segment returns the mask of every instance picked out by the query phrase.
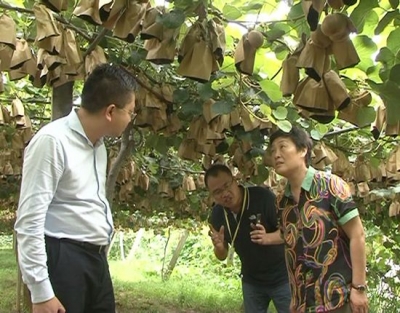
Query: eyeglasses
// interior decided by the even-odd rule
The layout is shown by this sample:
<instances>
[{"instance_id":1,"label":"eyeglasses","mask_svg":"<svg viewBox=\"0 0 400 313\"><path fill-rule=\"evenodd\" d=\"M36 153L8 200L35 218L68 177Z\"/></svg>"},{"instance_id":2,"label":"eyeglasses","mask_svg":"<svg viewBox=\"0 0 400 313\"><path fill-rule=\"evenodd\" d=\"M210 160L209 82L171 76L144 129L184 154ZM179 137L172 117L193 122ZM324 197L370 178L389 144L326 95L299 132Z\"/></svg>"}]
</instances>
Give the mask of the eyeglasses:
<instances>
[{"instance_id":1,"label":"eyeglasses","mask_svg":"<svg viewBox=\"0 0 400 313\"><path fill-rule=\"evenodd\" d=\"M137 113L134 112L134 111L123 108L121 108L117 107L117 109L121 110L129 114L131 118L131 120L134 120L136 118L137 114Z\"/></svg>"},{"instance_id":2,"label":"eyeglasses","mask_svg":"<svg viewBox=\"0 0 400 313\"><path fill-rule=\"evenodd\" d=\"M224 193L226 191L230 189L234 181L233 177L231 181L226 183L220 188L215 190L211 193L213 197L217 198L222 196Z\"/></svg>"}]
</instances>

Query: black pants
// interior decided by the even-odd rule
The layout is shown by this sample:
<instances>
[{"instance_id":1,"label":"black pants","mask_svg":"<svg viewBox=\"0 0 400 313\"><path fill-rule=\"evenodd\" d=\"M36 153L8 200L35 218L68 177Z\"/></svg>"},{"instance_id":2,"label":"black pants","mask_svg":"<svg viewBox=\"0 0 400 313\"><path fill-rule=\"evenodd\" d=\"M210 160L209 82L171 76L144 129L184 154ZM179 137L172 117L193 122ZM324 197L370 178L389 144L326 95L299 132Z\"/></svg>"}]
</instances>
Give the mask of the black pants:
<instances>
[{"instance_id":1,"label":"black pants","mask_svg":"<svg viewBox=\"0 0 400 313\"><path fill-rule=\"evenodd\" d=\"M88 250L83 247L67 242L46 236L45 240L48 259L47 264L51 283L56 296L65 308L67 313L115 313L115 301L112 283L105 253L100 253Z\"/></svg>"}]
</instances>

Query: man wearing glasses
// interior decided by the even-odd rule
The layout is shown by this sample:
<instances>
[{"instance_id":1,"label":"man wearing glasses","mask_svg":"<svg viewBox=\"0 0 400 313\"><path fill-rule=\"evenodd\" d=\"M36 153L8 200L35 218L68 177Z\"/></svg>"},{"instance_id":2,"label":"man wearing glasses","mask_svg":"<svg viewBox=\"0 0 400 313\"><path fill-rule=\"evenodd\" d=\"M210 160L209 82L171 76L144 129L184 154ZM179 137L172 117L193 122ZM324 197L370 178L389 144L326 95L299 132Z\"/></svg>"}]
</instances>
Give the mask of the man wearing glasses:
<instances>
[{"instance_id":1,"label":"man wearing glasses","mask_svg":"<svg viewBox=\"0 0 400 313\"><path fill-rule=\"evenodd\" d=\"M242 290L245 310L246 313L266 313L272 299L278 313L289 313L290 299L290 291L285 263L283 242L280 235L276 213L275 196L270 190L259 186L245 187L237 183L228 167L221 164L214 164L206 171L205 178L206 185L215 202L210 219L210 235L214 248L214 253L219 260L225 260L234 250L238 255L241 261Z\"/></svg>"}]
</instances>

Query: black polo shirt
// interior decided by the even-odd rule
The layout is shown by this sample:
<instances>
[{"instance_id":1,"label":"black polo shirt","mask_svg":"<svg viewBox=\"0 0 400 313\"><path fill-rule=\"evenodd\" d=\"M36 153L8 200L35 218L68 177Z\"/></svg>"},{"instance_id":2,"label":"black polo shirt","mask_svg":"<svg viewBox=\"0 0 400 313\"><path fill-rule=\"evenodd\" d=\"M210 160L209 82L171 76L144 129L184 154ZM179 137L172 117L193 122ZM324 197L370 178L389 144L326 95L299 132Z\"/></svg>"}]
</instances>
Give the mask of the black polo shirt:
<instances>
[{"instance_id":1,"label":"black polo shirt","mask_svg":"<svg viewBox=\"0 0 400 313\"><path fill-rule=\"evenodd\" d=\"M250 216L254 215L261 214L261 224L265 227L267 234L277 230L278 226L275 196L269 189L257 186L248 187L248 203L244 205L244 212L239 213L236 220L230 210L218 205L214 206L211 215L211 223L216 230L219 230L222 225L224 225L225 231L225 241L231 244L232 240L227 227L224 210L226 212L232 236L235 234L238 222L242 218L234 245L235 250L241 261L241 270L242 278L244 282L257 285L270 286L287 282L288 278L285 262L284 251L284 245L261 245L251 242L250 233L253 230L250 225Z\"/></svg>"}]
</instances>

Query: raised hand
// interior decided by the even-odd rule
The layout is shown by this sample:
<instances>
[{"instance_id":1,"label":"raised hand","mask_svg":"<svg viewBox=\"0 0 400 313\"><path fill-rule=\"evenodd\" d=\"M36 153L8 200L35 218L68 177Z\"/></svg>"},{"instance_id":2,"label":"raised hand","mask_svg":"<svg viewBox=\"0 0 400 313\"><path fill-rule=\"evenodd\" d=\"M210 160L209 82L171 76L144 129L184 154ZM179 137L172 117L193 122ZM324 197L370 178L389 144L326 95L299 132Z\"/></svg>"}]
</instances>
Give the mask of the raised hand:
<instances>
[{"instance_id":1,"label":"raised hand","mask_svg":"<svg viewBox=\"0 0 400 313\"><path fill-rule=\"evenodd\" d=\"M224 248L224 226L222 225L219 230L220 231L215 230L213 226L211 224L210 226L210 230L209 234L213 243L214 247L219 248Z\"/></svg>"}]
</instances>

